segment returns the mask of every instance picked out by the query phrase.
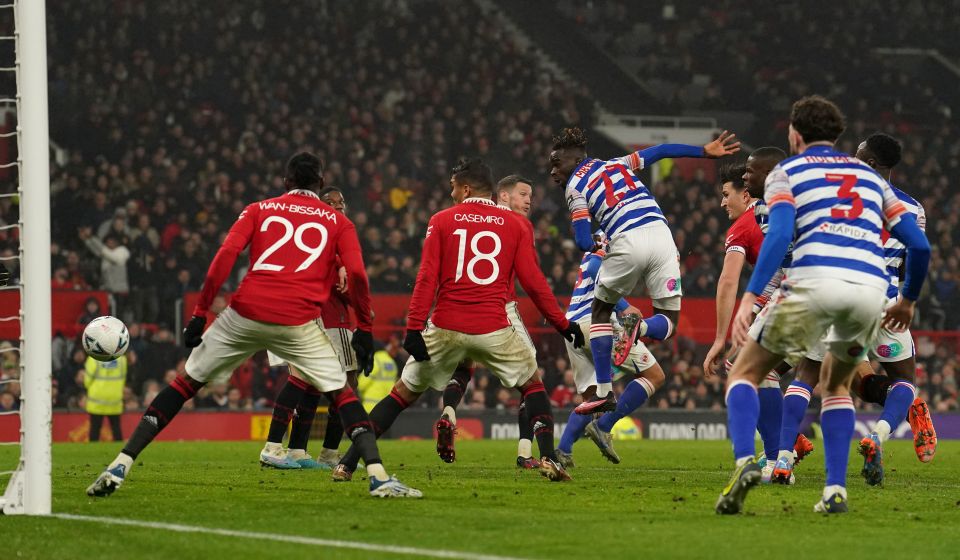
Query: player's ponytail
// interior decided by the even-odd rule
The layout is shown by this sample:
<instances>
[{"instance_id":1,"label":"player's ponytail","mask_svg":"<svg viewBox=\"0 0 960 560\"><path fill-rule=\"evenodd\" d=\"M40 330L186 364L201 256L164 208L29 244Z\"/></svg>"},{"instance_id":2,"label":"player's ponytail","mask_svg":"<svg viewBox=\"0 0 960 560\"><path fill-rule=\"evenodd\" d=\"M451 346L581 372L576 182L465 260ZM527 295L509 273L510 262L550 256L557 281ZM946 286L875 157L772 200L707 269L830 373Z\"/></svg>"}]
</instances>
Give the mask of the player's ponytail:
<instances>
[{"instance_id":1,"label":"player's ponytail","mask_svg":"<svg viewBox=\"0 0 960 560\"><path fill-rule=\"evenodd\" d=\"M322 179L322 172L320 160L314 154L307 152L300 152L291 157L287 164L285 180L285 185L288 190L297 189L308 189L320 186Z\"/></svg>"}]
</instances>

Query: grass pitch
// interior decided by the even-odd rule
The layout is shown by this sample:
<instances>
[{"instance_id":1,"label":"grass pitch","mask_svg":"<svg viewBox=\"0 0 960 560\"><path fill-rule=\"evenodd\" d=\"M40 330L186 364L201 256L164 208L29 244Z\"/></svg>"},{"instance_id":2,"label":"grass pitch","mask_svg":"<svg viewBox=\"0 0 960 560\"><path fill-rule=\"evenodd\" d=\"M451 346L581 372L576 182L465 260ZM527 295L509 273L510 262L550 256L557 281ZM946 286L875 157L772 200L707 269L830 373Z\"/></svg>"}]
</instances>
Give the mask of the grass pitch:
<instances>
[{"instance_id":1,"label":"grass pitch","mask_svg":"<svg viewBox=\"0 0 960 560\"><path fill-rule=\"evenodd\" d=\"M121 447L118 443L59 444L54 447L54 512L416 548L457 553L532 558L730 558L784 556L792 558L960 558L960 466L960 444L943 441L933 464L918 463L908 442L889 442L886 451L887 480L884 488L868 488L859 476L860 458L852 448L849 487L851 514L831 518L811 512L823 484L822 447L799 466L794 487L764 486L750 494L744 515L723 518L713 512L714 503L730 472L732 460L727 442L617 442L623 464L607 464L588 440L577 443L572 483L549 483L535 472L514 469L514 441L466 441L458 443L458 461L452 465L440 463L430 441L383 441L381 449L388 471L424 491L424 500L380 500L368 497L366 479L359 474L352 483L331 483L328 471L281 471L262 469L257 464L260 443L155 443L140 457L123 487L109 499L89 499L83 491ZM223 534L215 535L63 519L0 516L0 549L4 558L158 558L400 558L418 555L330 547L315 542L291 543ZM16 449L0 449L0 465L13 465Z\"/></svg>"}]
</instances>

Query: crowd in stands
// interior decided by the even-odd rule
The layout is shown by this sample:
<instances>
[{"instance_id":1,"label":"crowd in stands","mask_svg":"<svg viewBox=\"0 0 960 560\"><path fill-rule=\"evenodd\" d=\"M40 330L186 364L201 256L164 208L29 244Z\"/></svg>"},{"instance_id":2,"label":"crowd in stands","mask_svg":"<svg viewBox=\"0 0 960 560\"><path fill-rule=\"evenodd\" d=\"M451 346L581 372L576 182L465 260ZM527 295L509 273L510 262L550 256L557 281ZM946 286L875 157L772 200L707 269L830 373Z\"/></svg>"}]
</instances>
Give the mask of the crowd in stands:
<instances>
[{"instance_id":1,"label":"crowd in stands","mask_svg":"<svg viewBox=\"0 0 960 560\"><path fill-rule=\"evenodd\" d=\"M417 269L420 244L429 216L449 203L450 167L463 155L482 155L499 175L523 173L535 184L532 220L543 269L558 296L571 292L581 255L574 246L561 190L546 177L550 138L561 126L592 124L595 106L577 81L558 77L473 3L403 2L325 2L315 6L284 0L265 5L244 0L224 6L196 0L159 3L63 1L50 4L48 16L51 134L65 155L52 165L53 289L108 291L131 332L128 409L140 408L183 367L186 351L174 343L174 302L200 287L209 261L245 204L282 193L282 164L296 149L312 149L325 161L325 181L342 189L360 236L374 293L410 293ZM845 44L816 44L814 53L793 47L808 25L797 7L751 5L751 18L730 17L744 2L723 0L708 7L676 6L676 18L627 26L627 3L607 0L565 10L615 56L638 56L677 109L753 111L769 137L743 138L752 144L785 144L784 117L793 98L815 90L837 98L852 120L841 148L852 152L858 139L881 127L905 139L905 154L894 178L926 206L934 257L918 320L923 328L960 328L960 191L949 189L960 168L960 145L948 141L956 127L946 98L893 72L858 81L872 69L857 52L881 44L874 28L856 18L865 34L829 33ZM728 220L720 210L717 186L700 173L687 180L668 175L652 188L669 220L681 255L684 293L694 297L713 297ZM669 380L649 406L679 408L722 408L722 380L702 380L702 348L683 340L656 348ZM285 374L257 356L237 371L229 385L207 387L191 406L227 409L268 408ZM957 409L957 349L951 341L921 344L921 384L937 409ZM76 375L84 357L71 338L55 339L56 406L79 407L84 396ZM577 402L562 345L544 343L540 357L549 389L558 407ZM464 407L514 407L516 397L482 372L464 398ZM944 18L924 18L931 25L948 25L960 12L907 2L890 15L865 2L876 17L895 17L902 10L935 10ZM16 223L19 214L15 199L0 199L0 223ZM0 229L0 257L16 255L17 238ZM17 405L17 386L0 386L0 409ZM914 34L894 25L890 44L907 44ZM395 336L382 341L401 364L406 358ZM614 30L629 33L636 40L603 42ZM240 262L224 289L235 287L245 270ZM710 86L697 90L698 74L711 75ZM936 128L925 119L931 112L941 117ZM946 40L926 29L924 39ZM3 376L17 375L4 361ZM771 38L783 26L790 34Z\"/></svg>"}]
</instances>

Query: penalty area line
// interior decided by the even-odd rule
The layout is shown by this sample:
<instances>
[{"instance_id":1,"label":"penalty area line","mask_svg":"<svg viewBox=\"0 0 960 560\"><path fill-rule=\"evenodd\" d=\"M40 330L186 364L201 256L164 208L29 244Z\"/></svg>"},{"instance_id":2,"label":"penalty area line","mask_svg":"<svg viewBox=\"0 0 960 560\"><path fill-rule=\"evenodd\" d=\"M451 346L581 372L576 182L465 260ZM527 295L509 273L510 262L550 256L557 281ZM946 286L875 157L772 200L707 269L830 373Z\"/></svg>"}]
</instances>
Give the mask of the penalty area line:
<instances>
[{"instance_id":1,"label":"penalty area line","mask_svg":"<svg viewBox=\"0 0 960 560\"><path fill-rule=\"evenodd\" d=\"M327 539L293 535L224 529L198 526L109 517L91 516L60 513L53 513L50 517L72 521L78 521L153 529L184 533L195 533L297 544L385 553L426 557L465 560L525 560L520 558L447 550L378 544L334 539Z\"/></svg>"}]
</instances>

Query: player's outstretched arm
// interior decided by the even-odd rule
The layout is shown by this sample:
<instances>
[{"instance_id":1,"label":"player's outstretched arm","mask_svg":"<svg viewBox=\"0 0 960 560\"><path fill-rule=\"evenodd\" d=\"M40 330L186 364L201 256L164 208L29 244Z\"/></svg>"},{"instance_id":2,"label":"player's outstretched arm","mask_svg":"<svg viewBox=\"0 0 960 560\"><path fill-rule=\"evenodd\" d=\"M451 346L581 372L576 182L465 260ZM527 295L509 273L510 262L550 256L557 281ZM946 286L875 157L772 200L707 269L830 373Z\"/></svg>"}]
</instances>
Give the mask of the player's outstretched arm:
<instances>
[{"instance_id":1,"label":"player's outstretched arm","mask_svg":"<svg viewBox=\"0 0 960 560\"><path fill-rule=\"evenodd\" d=\"M568 207L571 215L571 223L574 234L574 239L576 244L579 249L586 252L592 250L594 243L591 228L591 218L585 197L574 189L568 189L566 195Z\"/></svg>"},{"instance_id":2,"label":"player's outstretched arm","mask_svg":"<svg viewBox=\"0 0 960 560\"><path fill-rule=\"evenodd\" d=\"M372 370L374 349L372 331L373 311L369 285L359 241L353 223L347 222L344 230L339 237L337 243L337 255L339 259L339 263L345 270L349 298L357 318L357 328L354 332L351 342L351 346L356 353L359 370L368 376Z\"/></svg>"},{"instance_id":3,"label":"player's outstretched arm","mask_svg":"<svg viewBox=\"0 0 960 560\"><path fill-rule=\"evenodd\" d=\"M518 251L515 256L514 267L517 273L517 277L524 290L531 298L538 309L551 325L566 338L574 343L576 348L582 347L584 343L584 337L577 324L567 320L538 265L538 259L533 247L533 242L530 230L522 228Z\"/></svg>"},{"instance_id":4,"label":"player's outstretched arm","mask_svg":"<svg viewBox=\"0 0 960 560\"><path fill-rule=\"evenodd\" d=\"M233 267L239 255L251 241L255 225L256 205L249 205L240 215L229 231L223 243L214 257L208 269L201 292L193 313L193 317L203 317L205 323L205 318L213 301Z\"/></svg>"},{"instance_id":5,"label":"player's outstretched arm","mask_svg":"<svg viewBox=\"0 0 960 560\"><path fill-rule=\"evenodd\" d=\"M417 361L425 361L430 359L425 343L421 334L426 325L427 318L436 296L440 273L441 235L439 223L434 216L429 222L422 251L421 262L411 298L407 321L407 330L403 346Z\"/></svg>"},{"instance_id":6,"label":"player's outstretched arm","mask_svg":"<svg viewBox=\"0 0 960 560\"><path fill-rule=\"evenodd\" d=\"M716 139L702 146L682 144L662 144L643 149L623 157L619 161L635 170L642 169L663 159L674 158L719 158L739 152L741 144L734 133L724 130Z\"/></svg>"}]
</instances>

